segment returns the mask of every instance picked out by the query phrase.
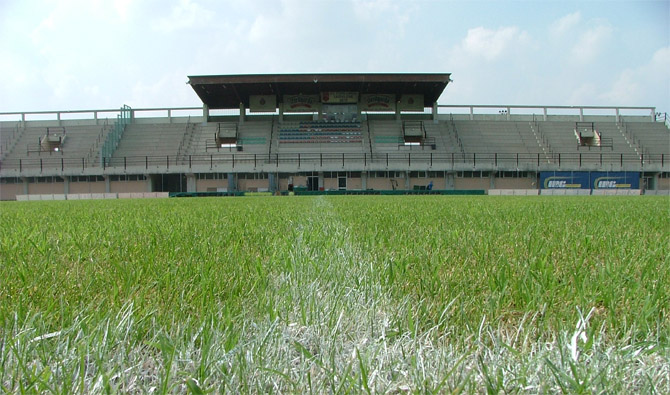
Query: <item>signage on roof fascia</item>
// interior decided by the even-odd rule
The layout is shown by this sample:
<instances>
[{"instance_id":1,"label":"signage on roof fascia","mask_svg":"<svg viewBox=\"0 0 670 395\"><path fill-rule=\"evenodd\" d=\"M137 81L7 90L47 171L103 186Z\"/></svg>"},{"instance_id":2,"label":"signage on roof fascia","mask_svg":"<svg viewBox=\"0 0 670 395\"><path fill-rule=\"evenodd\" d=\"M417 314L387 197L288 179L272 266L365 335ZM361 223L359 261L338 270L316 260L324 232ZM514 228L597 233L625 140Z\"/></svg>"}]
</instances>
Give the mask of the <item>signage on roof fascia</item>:
<instances>
[{"instance_id":1,"label":"signage on roof fascia","mask_svg":"<svg viewBox=\"0 0 670 395\"><path fill-rule=\"evenodd\" d=\"M424 94L402 94L400 101L400 111L413 111L424 112Z\"/></svg>"},{"instance_id":2,"label":"signage on roof fascia","mask_svg":"<svg viewBox=\"0 0 670 395\"><path fill-rule=\"evenodd\" d=\"M318 112L320 109L320 104L319 95L283 95L283 112Z\"/></svg>"},{"instance_id":3,"label":"signage on roof fascia","mask_svg":"<svg viewBox=\"0 0 670 395\"><path fill-rule=\"evenodd\" d=\"M361 111L383 111L396 112L396 94L362 94L360 104Z\"/></svg>"},{"instance_id":4,"label":"signage on roof fascia","mask_svg":"<svg viewBox=\"0 0 670 395\"><path fill-rule=\"evenodd\" d=\"M358 102L358 92L354 92L338 91L334 92L326 91L321 93L321 102L325 104L354 104Z\"/></svg>"},{"instance_id":5,"label":"signage on roof fascia","mask_svg":"<svg viewBox=\"0 0 670 395\"><path fill-rule=\"evenodd\" d=\"M250 112L274 112L277 107L277 101L275 95L250 95L249 99L250 105Z\"/></svg>"}]
</instances>

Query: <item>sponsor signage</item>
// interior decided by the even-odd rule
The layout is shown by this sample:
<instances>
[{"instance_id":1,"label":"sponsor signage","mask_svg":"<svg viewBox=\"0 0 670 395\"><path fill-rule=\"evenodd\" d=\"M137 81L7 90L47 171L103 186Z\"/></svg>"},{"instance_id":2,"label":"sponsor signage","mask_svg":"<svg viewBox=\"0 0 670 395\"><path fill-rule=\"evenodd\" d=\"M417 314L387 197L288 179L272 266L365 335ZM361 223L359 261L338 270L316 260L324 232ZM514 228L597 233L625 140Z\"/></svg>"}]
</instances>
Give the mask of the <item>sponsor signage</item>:
<instances>
[{"instance_id":1,"label":"sponsor signage","mask_svg":"<svg viewBox=\"0 0 670 395\"><path fill-rule=\"evenodd\" d=\"M589 189L589 172L540 172L540 184L542 189Z\"/></svg>"},{"instance_id":2,"label":"sponsor signage","mask_svg":"<svg viewBox=\"0 0 670 395\"><path fill-rule=\"evenodd\" d=\"M639 172L540 172L540 185L542 189L639 189Z\"/></svg>"},{"instance_id":3,"label":"sponsor signage","mask_svg":"<svg viewBox=\"0 0 670 395\"><path fill-rule=\"evenodd\" d=\"M354 104L358 102L358 92L321 92L321 102L325 104Z\"/></svg>"},{"instance_id":4,"label":"sponsor signage","mask_svg":"<svg viewBox=\"0 0 670 395\"><path fill-rule=\"evenodd\" d=\"M319 112L320 106L319 95L283 95L283 112Z\"/></svg>"},{"instance_id":5,"label":"sponsor signage","mask_svg":"<svg viewBox=\"0 0 670 395\"><path fill-rule=\"evenodd\" d=\"M591 189L639 189L639 184L640 176L639 172L591 172Z\"/></svg>"},{"instance_id":6,"label":"sponsor signage","mask_svg":"<svg viewBox=\"0 0 670 395\"><path fill-rule=\"evenodd\" d=\"M277 105L276 95L250 95L250 112L275 112Z\"/></svg>"},{"instance_id":7,"label":"sponsor signage","mask_svg":"<svg viewBox=\"0 0 670 395\"><path fill-rule=\"evenodd\" d=\"M424 108L424 96L421 94L402 94L400 102L400 111L416 111L423 112Z\"/></svg>"},{"instance_id":8,"label":"sponsor signage","mask_svg":"<svg viewBox=\"0 0 670 395\"><path fill-rule=\"evenodd\" d=\"M361 111L391 111L395 112L396 108L396 104L395 95L391 94L363 94L360 101Z\"/></svg>"}]
</instances>

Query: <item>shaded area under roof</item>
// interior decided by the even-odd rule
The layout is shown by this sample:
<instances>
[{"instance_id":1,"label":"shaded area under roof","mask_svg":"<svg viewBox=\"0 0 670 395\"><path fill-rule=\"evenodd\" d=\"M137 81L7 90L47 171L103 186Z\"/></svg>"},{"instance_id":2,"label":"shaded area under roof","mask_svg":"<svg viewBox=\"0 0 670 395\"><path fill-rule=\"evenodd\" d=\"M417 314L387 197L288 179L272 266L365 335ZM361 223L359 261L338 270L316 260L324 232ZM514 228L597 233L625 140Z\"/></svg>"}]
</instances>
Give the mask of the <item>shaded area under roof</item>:
<instances>
[{"instance_id":1,"label":"shaded area under roof","mask_svg":"<svg viewBox=\"0 0 670 395\"><path fill-rule=\"evenodd\" d=\"M282 99L282 95L307 94L318 94L322 92L350 91L365 94L424 94L424 107L431 107L438 99L450 81L450 73L434 74L301 74L233 75L189 76L189 83L205 105L212 109L230 109L239 108L239 103L244 103L245 107L249 108L249 96L254 95L277 95L279 103Z\"/></svg>"}]
</instances>

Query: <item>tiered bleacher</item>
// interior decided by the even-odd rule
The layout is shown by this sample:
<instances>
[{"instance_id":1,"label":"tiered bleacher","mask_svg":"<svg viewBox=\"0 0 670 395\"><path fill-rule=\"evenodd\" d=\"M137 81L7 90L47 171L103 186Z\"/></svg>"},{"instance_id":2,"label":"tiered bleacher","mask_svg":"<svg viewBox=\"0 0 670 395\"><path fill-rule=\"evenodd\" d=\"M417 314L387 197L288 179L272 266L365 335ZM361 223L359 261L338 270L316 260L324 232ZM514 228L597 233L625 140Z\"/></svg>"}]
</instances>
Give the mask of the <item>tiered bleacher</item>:
<instances>
[{"instance_id":1,"label":"tiered bleacher","mask_svg":"<svg viewBox=\"0 0 670 395\"><path fill-rule=\"evenodd\" d=\"M302 122L285 123L281 124L279 131L279 144L294 143L362 143L362 130L360 122L333 122L311 121L300 121Z\"/></svg>"},{"instance_id":2,"label":"tiered bleacher","mask_svg":"<svg viewBox=\"0 0 670 395\"><path fill-rule=\"evenodd\" d=\"M16 134L16 140L3 154L3 159L12 160L24 158L57 158L83 159L88 163L93 163L97 157L99 148L109 130L109 126L105 125L97 126L71 125L64 127L33 127L19 128Z\"/></svg>"},{"instance_id":3,"label":"tiered bleacher","mask_svg":"<svg viewBox=\"0 0 670 395\"><path fill-rule=\"evenodd\" d=\"M542 142L536 136L532 130L528 122L506 121L455 121L455 125L457 129L463 145L466 152L481 153L516 153L531 154L544 153ZM571 151L575 151L576 141L573 135ZM572 134L572 127L569 129Z\"/></svg>"},{"instance_id":4,"label":"tiered bleacher","mask_svg":"<svg viewBox=\"0 0 670 395\"><path fill-rule=\"evenodd\" d=\"M184 148L181 152L182 155L194 155L213 154L219 152L234 152L243 151L244 153L267 154L268 150L270 135L272 128L272 121L263 120L261 121L251 121L240 124L227 122L225 128L236 128L237 134L235 144L224 144L223 148L221 144L217 144L216 138L217 134L220 129L220 123L194 124L192 130L185 136L184 143Z\"/></svg>"},{"instance_id":5,"label":"tiered bleacher","mask_svg":"<svg viewBox=\"0 0 670 395\"><path fill-rule=\"evenodd\" d=\"M670 149L670 134L667 127L663 122L649 123L626 122L621 124L621 129L624 134L631 141L636 144L641 154L667 154Z\"/></svg>"},{"instance_id":6,"label":"tiered bleacher","mask_svg":"<svg viewBox=\"0 0 670 395\"><path fill-rule=\"evenodd\" d=\"M122 138L112 157L132 157L159 156L178 155L184 136L188 131L189 124L132 124L127 126Z\"/></svg>"}]
</instances>

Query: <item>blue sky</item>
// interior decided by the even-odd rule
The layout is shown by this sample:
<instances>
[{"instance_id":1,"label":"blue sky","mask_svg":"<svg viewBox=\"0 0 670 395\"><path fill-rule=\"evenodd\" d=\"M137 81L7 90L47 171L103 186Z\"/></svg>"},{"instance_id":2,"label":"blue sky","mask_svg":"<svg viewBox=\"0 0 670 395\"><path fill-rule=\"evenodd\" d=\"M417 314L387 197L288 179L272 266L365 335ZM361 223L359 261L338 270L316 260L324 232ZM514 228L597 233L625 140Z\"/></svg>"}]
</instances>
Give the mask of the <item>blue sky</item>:
<instances>
[{"instance_id":1,"label":"blue sky","mask_svg":"<svg viewBox=\"0 0 670 395\"><path fill-rule=\"evenodd\" d=\"M200 106L201 102L187 83L187 75L264 73L381 72L450 72L454 82L447 87L439 102L445 104L617 105L624 106L655 106L661 111L670 113L670 1L514 1L268 0L141 0L0 0L0 73L5 77L0 92L0 112L50 110L117 108L123 104L138 108L170 106Z\"/></svg>"}]
</instances>

